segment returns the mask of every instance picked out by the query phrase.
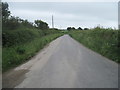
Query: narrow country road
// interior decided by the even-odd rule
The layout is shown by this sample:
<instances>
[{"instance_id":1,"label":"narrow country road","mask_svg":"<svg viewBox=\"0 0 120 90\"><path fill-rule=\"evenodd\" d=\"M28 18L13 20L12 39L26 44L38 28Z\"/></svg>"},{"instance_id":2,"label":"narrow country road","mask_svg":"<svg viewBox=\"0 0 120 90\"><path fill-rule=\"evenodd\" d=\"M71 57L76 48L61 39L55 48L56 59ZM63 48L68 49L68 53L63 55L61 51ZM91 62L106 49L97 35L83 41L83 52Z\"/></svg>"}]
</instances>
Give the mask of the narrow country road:
<instances>
[{"instance_id":1,"label":"narrow country road","mask_svg":"<svg viewBox=\"0 0 120 90\"><path fill-rule=\"evenodd\" d=\"M9 87L22 88L117 88L118 86L118 64L90 50L79 43L73 39L69 36L68 35L64 35L64 36L58 38L52 42L41 51L35 56L30 60L24 64L8 72L4 73L3 78L3 87L5 88Z\"/></svg>"}]
</instances>

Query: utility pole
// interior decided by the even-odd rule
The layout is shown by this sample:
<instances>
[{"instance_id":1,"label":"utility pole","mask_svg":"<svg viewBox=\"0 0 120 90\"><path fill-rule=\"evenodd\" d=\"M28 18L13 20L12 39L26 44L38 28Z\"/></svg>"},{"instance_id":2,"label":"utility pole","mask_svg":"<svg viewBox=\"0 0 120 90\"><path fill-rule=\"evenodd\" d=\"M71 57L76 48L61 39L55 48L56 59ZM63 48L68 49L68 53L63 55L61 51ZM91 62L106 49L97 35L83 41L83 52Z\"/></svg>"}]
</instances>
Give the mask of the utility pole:
<instances>
[{"instance_id":1,"label":"utility pole","mask_svg":"<svg viewBox=\"0 0 120 90\"><path fill-rule=\"evenodd\" d=\"M54 28L54 24L53 15L52 16L52 28Z\"/></svg>"}]
</instances>

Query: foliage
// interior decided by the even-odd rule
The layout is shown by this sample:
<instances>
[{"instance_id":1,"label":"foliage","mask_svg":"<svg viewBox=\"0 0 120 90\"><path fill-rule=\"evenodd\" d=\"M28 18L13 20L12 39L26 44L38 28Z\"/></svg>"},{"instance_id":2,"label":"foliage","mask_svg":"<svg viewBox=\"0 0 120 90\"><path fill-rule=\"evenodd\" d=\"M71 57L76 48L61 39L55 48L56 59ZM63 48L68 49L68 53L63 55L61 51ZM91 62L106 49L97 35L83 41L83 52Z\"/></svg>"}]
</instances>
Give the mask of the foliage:
<instances>
[{"instance_id":1,"label":"foliage","mask_svg":"<svg viewBox=\"0 0 120 90\"><path fill-rule=\"evenodd\" d=\"M72 37L87 47L99 53L104 56L109 57L107 58L114 60L112 61L120 62L120 58L118 54L119 52L120 54L120 49L119 45L120 47L120 42L118 38L119 35L117 34L120 34L120 31L118 30L104 29L98 28L100 29L96 28L92 30L89 30L85 31L87 30L81 31L71 31L69 32L71 37Z\"/></svg>"},{"instance_id":2,"label":"foliage","mask_svg":"<svg viewBox=\"0 0 120 90\"><path fill-rule=\"evenodd\" d=\"M67 30L71 30L71 27L68 27Z\"/></svg>"},{"instance_id":3,"label":"foliage","mask_svg":"<svg viewBox=\"0 0 120 90\"><path fill-rule=\"evenodd\" d=\"M62 33L58 33L54 34L51 34L46 36L40 37L42 38L38 37L36 38L30 42L28 42L21 44L16 45L9 47L4 47L3 50L3 55L2 68L3 72L11 68L15 67L20 64L21 64L36 54L36 52L37 52L41 49L47 44L58 37L64 34Z\"/></svg>"},{"instance_id":4,"label":"foliage","mask_svg":"<svg viewBox=\"0 0 120 90\"><path fill-rule=\"evenodd\" d=\"M25 27L32 28L34 27L33 23L29 22L28 20L24 20L20 19L21 23L21 27Z\"/></svg>"},{"instance_id":5,"label":"foliage","mask_svg":"<svg viewBox=\"0 0 120 90\"><path fill-rule=\"evenodd\" d=\"M18 28L16 27L20 27L19 26L18 18L11 16L10 18L3 20L3 30L8 29L12 30Z\"/></svg>"},{"instance_id":6,"label":"foliage","mask_svg":"<svg viewBox=\"0 0 120 90\"><path fill-rule=\"evenodd\" d=\"M10 13L10 11L8 9L9 6L8 3L4 2L6 3L2 3L2 18L5 19L9 17Z\"/></svg>"},{"instance_id":7,"label":"foliage","mask_svg":"<svg viewBox=\"0 0 120 90\"><path fill-rule=\"evenodd\" d=\"M18 47L16 50L17 53L20 54L24 54L25 53L25 49L22 47Z\"/></svg>"},{"instance_id":8,"label":"foliage","mask_svg":"<svg viewBox=\"0 0 120 90\"><path fill-rule=\"evenodd\" d=\"M2 24L3 22L2 26L3 28L1 29L6 30L13 30L21 28L25 27L24 28L28 27L26 28L34 28L37 26L38 29L45 30L49 29L49 27L47 23L43 21L39 20L35 20L35 22L36 26L35 27L34 23L29 22L28 20L24 20L18 17L12 16L10 14L9 8L7 7L9 7L8 3L2 3Z\"/></svg>"},{"instance_id":9,"label":"foliage","mask_svg":"<svg viewBox=\"0 0 120 90\"><path fill-rule=\"evenodd\" d=\"M11 31L13 32L6 30L7 31L3 31L2 36L3 42L2 40L3 47L8 47L14 45L21 44L27 42L28 42L34 39L35 37L40 36L39 33L41 31L36 30L32 31L33 30L22 29L24 30L17 30Z\"/></svg>"},{"instance_id":10,"label":"foliage","mask_svg":"<svg viewBox=\"0 0 120 90\"><path fill-rule=\"evenodd\" d=\"M35 53L42 49L43 47L51 41L60 36L64 34L60 31L56 29L53 30L53 29L50 30L47 23L40 20L38 20L36 21L36 25L38 25L38 29L34 24L34 23L29 22L28 20L24 20L18 17L12 16L10 16L10 11L8 9L8 4L6 3L2 3L3 5L3 17L6 17L2 19L3 23L2 30L2 42L3 46L2 57L2 70L5 71L20 64L24 62L30 58L35 55ZM42 30L43 29L45 30Z\"/></svg>"},{"instance_id":11,"label":"foliage","mask_svg":"<svg viewBox=\"0 0 120 90\"><path fill-rule=\"evenodd\" d=\"M75 30L75 27L68 27L67 30Z\"/></svg>"},{"instance_id":12,"label":"foliage","mask_svg":"<svg viewBox=\"0 0 120 90\"><path fill-rule=\"evenodd\" d=\"M42 21L43 20L35 20L35 23L39 29L46 30L49 28L47 23Z\"/></svg>"},{"instance_id":13,"label":"foliage","mask_svg":"<svg viewBox=\"0 0 120 90\"><path fill-rule=\"evenodd\" d=\"M84 28L84 30L89 30L89 28Z\"/></svg>"},{"instance_id":14,"label":"foliage","mask_svg":"<svg viewBox=\"0 0 120 90\"><path fill-rule=\"evenodd\" d=\"M79 30L83 30L80 26L78 29Z\"/></svg>"}]
</instances>

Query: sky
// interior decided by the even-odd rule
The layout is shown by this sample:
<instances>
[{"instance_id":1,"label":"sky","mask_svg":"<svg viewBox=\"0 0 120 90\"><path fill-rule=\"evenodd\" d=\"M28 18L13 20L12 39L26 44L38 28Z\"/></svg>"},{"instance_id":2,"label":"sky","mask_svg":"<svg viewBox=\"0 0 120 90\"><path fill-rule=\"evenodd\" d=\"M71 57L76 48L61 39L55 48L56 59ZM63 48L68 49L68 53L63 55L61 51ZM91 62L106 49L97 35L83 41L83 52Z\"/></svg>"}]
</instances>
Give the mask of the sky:
<instances>
[{"instance_id":1,"label":"sky","mask_svg":"<svg viewBox=\"0 0 120 90\"><path fill-rule=\"evenodd\" d=\"M94 0L90 2L54 2L33 2L33 0L28 1L30 2L18 2L12 1L14 2L8 2L9 6L9 10L11 11L11 15L20 17L20 18L24 19L28 19L28 21L33 22L38 19L41 20L42 20L48 23L49 27L52 27L51 22L52 18L52 14L54 18L54 24L55 28L65 29L68 27L72 27L79 28L77 27L88 28L92 28L98 26L96 25L100 25L106 28L110 27L114 28L118 28L118 4L117 0L114 3L112 0L109 2L95 2Z\"/></svg>"}]
</instances>

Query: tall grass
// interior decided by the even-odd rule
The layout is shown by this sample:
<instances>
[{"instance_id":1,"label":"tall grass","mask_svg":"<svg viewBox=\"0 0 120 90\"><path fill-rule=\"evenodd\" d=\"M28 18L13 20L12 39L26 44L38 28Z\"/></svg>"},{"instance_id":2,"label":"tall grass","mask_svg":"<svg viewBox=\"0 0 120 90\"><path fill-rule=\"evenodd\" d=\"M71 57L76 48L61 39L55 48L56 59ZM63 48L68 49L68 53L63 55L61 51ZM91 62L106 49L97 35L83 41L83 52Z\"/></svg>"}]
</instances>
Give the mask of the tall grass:
<instances>
[{"instance_id":1,"label":"tall grass","mask_svg":"<svg viewBox=\"0 0 120 90\"><path fill-rule=\"evenodd\" d=\"M32 30L34 31L28 31L24 33L23 31L23 34L30 33L26 35L28 36L26 36L19 34L20 35L16 34L18 35L15 34L19 32L20 31L15 31L15 33L12 32L12 36L10 33L7 35L11 35L10 38L17 37L14 39L18 40L18 43L15 43L17 42L11 39L12 41L10 43L6 42L8 44L5 44L4 48L3 46L2 56L3 54L2 58L3 56L2 61L2 70L3 72L6 71L11 68L15 67L20 64L21 64L26 61L33 56L47 44L58 37L62 35L63 35L63 33L59 33L59 31L45 31L50 34L41 35L41 31L36 31ZM29 37L29 35L33 34L32 35L34 36ZM24 39L25 39L25 41L21 41ZM46 32L42 33L43 34ZM10 41L9 39L8 41Z\"/></svg>"},{"instance_id":2,"label":"tall grass","mask_svg":"<svg viewBox=\"0 0 120 90\"><path fill-rule=\"evenodd\" d=\"M79 31L71 31L69 32L70 36L77 40L78 41L82 44L91 49L110 59L117 62L120 62L120 56L117 54L120 52L118 46L118 32L119 32L118 30L106 29L100 29L99 27L99 29Z\"/></svg>"},{"instance_id":3,"label":"tall grass","mask_svg":"<svg viewBox=\"0 0 120 90\"><path fill-rule=\"evenodd\" d=\"M35 40L33 39L40 37L38 38L51 34L57 33L60 31L56 30L42 30L34 28L18 28L20 29L12 30L3 30L2 35L3 40L1 41L4 43L2 43L4 47L7 47L19 44L21 44L32 41L33 40Z\"/></svg>"}]
</instances>

